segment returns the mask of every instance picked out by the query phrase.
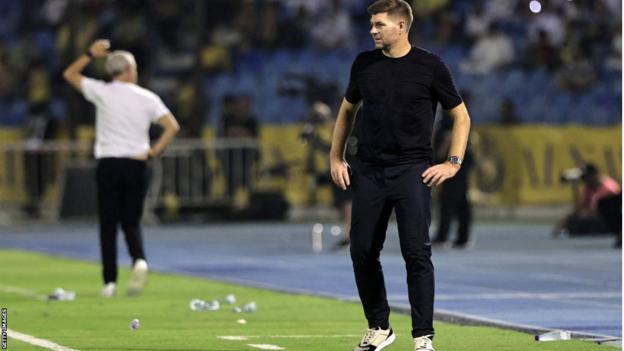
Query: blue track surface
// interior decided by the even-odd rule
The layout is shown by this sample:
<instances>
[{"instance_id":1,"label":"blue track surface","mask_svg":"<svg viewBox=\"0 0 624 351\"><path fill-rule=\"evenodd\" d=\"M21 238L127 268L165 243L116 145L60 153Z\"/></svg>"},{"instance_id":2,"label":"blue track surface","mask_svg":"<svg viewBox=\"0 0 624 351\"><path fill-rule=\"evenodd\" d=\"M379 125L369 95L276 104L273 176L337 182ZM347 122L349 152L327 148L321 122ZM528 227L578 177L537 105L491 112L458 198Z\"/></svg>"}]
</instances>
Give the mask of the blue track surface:
<instances>
[{"instance_id":1,"label":"blue track surface","mask_svg":"<svg viewBox=\"0 0 624 351\"><path fill-rule=\"evenodd\" d=\"M570 239L553 240L548 235L549 227L544 225L481 224L475 227L476 245L471 251L438 250L433 253L436 270L436 309L516 324L621 337L622 326L621 252L611 248L612 238ZM285 290L332 296L347 299L358 299L347 251L313 254L310 248L310 224L246 224L191 226L165 226L145 228L145 239L149 261L153 270L181 273ZM78 258L97 260L99 255L95 225L57 225L24 228L0 229L0 247L25 249ZM389 298L395 306L408 306L404 267L398 245L396 226L391 225L382 258ZM121 263L129 264L124 245L119 244ZM327 234L323 237L326 246L336 239Z\"/></svg>"}]
</instances>

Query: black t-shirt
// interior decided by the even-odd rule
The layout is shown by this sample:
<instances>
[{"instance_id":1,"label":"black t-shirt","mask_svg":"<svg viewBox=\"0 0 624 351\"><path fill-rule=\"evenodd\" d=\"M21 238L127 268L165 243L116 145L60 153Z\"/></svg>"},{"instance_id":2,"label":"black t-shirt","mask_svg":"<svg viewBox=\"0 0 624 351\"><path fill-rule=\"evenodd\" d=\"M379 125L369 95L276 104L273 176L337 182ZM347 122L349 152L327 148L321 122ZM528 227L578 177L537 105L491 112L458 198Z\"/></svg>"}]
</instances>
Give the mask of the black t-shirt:
<instances>
[{"instance_id":1,"label":"black t-shirt","mask_svg":"<svg viewBox=\"0 0 624 351\"><path fill-rule=\"evenodd\" d=\"M411 51L405 56L398 58L387 57L379 50L367 51L358 55L352 66L350 82L345 95L346 100L354 104L364 102L356 120L356 136L359 142L357 157L362 162L380 165L398 165L432 161L432 151L431 142L433 123L438 102L446 109L452 109L462 102L448 69L442 60L436 55L417 47L412 47Z\"/></svg>"}]
</instances>

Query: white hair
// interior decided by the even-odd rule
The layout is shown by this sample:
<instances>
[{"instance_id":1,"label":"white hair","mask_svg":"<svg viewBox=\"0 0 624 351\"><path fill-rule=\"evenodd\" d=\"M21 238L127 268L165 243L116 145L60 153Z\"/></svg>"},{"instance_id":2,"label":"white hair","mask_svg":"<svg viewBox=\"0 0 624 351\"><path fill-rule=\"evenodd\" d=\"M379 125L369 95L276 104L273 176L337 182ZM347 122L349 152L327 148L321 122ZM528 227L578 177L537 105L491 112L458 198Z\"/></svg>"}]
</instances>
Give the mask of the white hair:
<instances>
[{"instance_id":1,"label":"white hair","mask_svg":"<svg viewBox=\"0 0 624 351\"><path fill-rule=\"evenodd\" d=\"M133 54L127 51L117 50L112 52L107 56L106 65L106 71L112 78L121 73L122 73L131 67L136 67L136 62Z\"/></svg>"}]
</instances>

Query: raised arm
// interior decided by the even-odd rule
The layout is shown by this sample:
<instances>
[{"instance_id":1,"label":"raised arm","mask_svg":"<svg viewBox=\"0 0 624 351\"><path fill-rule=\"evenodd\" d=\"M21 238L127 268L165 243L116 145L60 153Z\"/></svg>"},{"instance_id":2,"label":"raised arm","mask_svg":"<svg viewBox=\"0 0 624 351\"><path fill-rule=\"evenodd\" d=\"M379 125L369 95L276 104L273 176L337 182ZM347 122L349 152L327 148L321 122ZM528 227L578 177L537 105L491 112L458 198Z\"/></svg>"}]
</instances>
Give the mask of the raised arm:
<instances>
[{"instance_id":1,"label":"raised arm","mask_svg":"<svg viewBox=\"0 0 624 351\"><path fill-rule=\"evenodd\" d=\"M334 183L344 190L350 185L350 178L348 170L348 165L345 160L345 152L347 139L353 128L356 113L359 107L359 104L353 104L344 99L343 98L336 120L330 153L330 162L331 176Z\"/></svg>"},{"instance_id":2,"label":"raised arm","mask_svg":"<svg viewBox=\"0 0 624 351\"><path fill-rule=\"evenodd\" d=\"M452 135L450 148L448 156L455 156L463 160L467 145L470 128L470 118L464 102L454 108L448 111L454 122L453 125ZM425 171L422 176L425 183L429 186L436 186L442 184L445 180L454 176L459 170L462 165L450 163L448 160L440 164L432 166Z\"/></svg>"},{"instance_id":3,"label":"raised arm","mask_svg":"<svg viewBox=\"0 0 624 351\"><path fill-rule=\"evenodd\" d=\"M71 86L80 91L82 79L83 77L82 72L89 63L91 62L92 58L106 57L108 55L110 47L110 42L107 40L99 39L92 44L87 52L79 57L71 64L67 67L63 73L64 78Z\"/></svg>"}]
</instances>

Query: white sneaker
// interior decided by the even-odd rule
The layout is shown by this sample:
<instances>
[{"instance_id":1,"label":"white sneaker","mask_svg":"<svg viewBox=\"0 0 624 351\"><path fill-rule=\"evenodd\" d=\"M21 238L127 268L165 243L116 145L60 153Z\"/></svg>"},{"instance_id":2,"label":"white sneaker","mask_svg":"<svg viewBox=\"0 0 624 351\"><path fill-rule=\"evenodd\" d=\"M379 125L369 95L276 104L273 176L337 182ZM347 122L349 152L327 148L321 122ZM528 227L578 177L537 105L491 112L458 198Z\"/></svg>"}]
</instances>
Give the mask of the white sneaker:
<instances>
[{"instance_id":1,"label":"white sneaker","mask_svg":"<svg viewBox=\"0 0 624 351\"><path fill-rule=\"evenodd\" d=\"M386 330L379 328L372 329L368 329L361 342L353 351L380 351L394 342L396 337L391 328Z\"/></svg>"},{"instance_id":2,"label":"white sneaker","mask_svg":"<svg viewBox=\"0 0 624 351\"><path fill-rule=\"evenodd\" d=\"M436 351L433 347L432 338L431 340L432 335L427 335L420 337L414 338L415 350L416 351Z\"/></svg>"},{"instance_id":3,"label":"white sneaker","mask_svg":"<svg viewBox=\"0 0 624 351\"><path fill-rule=\"evenodd\" d=\"M128 284L128 295L135 296L133 295L138 295L142 292L147 280L148 266L146 261L142 259L138 259L135 263L133 267L132 274L130 280Z\"/></svg>"},{"instance_id":4,"label":"white sneaker","mask_svg":"<svg viewBox=\"0 0 624 351\"><path fill-rule=\"evenodd\" d=\"M113 297L116 295L117 291L116 283L112 282L108 282L102 289L101 292L101 296L111 298L109 297Z\"/></svg>"}]
</instances>

